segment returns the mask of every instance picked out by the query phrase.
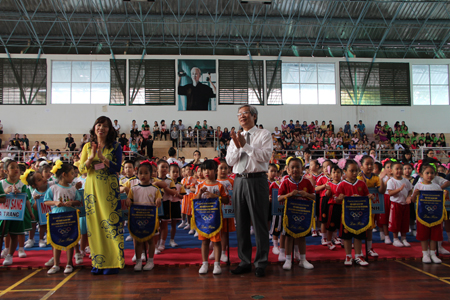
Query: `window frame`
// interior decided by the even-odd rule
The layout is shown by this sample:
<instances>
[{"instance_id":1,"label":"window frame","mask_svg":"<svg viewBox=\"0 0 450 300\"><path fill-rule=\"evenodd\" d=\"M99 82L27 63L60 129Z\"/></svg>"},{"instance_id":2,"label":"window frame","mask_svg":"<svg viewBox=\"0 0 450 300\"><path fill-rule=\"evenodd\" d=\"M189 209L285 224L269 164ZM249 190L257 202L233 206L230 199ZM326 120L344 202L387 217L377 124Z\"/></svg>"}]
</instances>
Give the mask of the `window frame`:
<instances>
[{"instance_id":1,"label":"window frame","mask_svg":"<svg viewBox=\"0 0 450 300\"><path fill-rule=\"evenodd\" d=\"M428 105L435 106L441 106L450 105L450 65L448 64L415 64L411 63L410 65L411 67L410 71L411 85L412 105L417 106L424 106ZM445 66L447 69L447 84L432 84L431 81L431 66ZM432 101L432 91L431 87L434 86L438 86L443 87L447 86L448 100L447 104L434 104L430 101ZM415 66L427 66L428 68L428 84L414 84L414 72L413 70ZM429 97L429 102L426 104L416 104L415 102L414 89L417 86L424 87L428 87Z\"/></svg>"}]
</instances>

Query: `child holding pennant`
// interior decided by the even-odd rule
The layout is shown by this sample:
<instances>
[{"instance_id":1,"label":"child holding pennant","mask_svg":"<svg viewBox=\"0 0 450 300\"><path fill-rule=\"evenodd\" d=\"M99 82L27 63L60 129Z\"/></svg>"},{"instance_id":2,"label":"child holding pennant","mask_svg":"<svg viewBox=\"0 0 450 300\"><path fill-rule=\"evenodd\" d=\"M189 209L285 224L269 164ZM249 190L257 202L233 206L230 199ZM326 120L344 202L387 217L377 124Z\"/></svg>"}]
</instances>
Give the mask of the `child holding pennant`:
<instances>
[{"instance_id":1,"label":"child holding pennant","mask_svg":"<svg viewBox=\"0 0 450 300\"><path fill-rule=\"evenodd\" d=\"M202 241L201 251L202 255L202 265L198 274L206 274L208 271L208 259L209 245L210 241L214 243L214 250L215 260L213 274L217 275L221 274L220 262L221 252L221 242L222 214L221 203L229 204L228 196L223 185L216 180L218 165L214 160L207 160L201 164L202 172L205 180L197 186L193 203L193 217L192 226L196 228L199 240ZM197 201L195 200L211 199L207 202ZM217 202L214 201L215 198L219 198ZM209 230L203 230L206 226Z\"/></svg>"},{"instance_id":2,"label":"child holding pennant","mask_svg":"<svg viewBox=\"0 0 450 300\"><path fill-rule=\"evenodd\" d=\"M1 255L4 258L3 265L8 266L13 263L13 255L19 243L19 247L18 254L19 258L25 258L26 254L22 245L25 243L25 232L31 230L31 220L35 218L32 212L30 200L31 196L27 187L20 180L20 169L18 163L13 160L5 160L3 167L7 176L5 180L1 180L0 191L0 195L5 194L13 194L26 193L27 195L25 212L23 221L2 220L0 223L0 228L4 228L5 242L5 247ZM5 236L9 233L9 237Z\"/></svg>"},{"instance_id":3,"label":"child holding pennant","mask_svg":"<svg viewBox=\"0 0 450 300\"><path fill-rule=\"evenodd\" d=\"M293 232L293 227L289 226L290 222L288 219L287 212L291 211L286 207L290 206L290 202L294 203L294 199L305 200L309 200L314 201L315 197L315 190L311 182L307 179L303 177L302 163L300 159L295 157L289 157L286 162L289 177L280 184L278 200L281 203L285 202L285 210L283 220L283 227L286 234L286 259L282 269L290 270L292 266L292 251L294 240L298 241L300 256L299 266L308 269L312 269L315 267L306 260L306 244L305 237L311 230L313 219L314 204L310 205L310 211L305 215L296 214L295 207L295 203L292 207L292 219L296 221L299 220L310 220L299 226L305 229L300 232Z\"/></svg>"},{"instance_id":4,"label":"child holding pennant","mask_svg":"<svg viewBox=\"0 0 450 300\"><path fill-rule=\"evenodd\" d=\"M422 193L427 193L433 196L433 192L438 191L442 191L441 187L437 184L432 182L436 174L436 168L434 164L419 163L418 168L422 181L420 181L415 185L412 200L417 202L416 215L417 213L417 232L416 239L421 241L423 255L422 262L425 263L439 263L443 262L436 256L437 241L438 242L443 240L443 230L442 223L445 217L444 196L447 196L448 191L445 190L443 194L437 197L429 197L431 199L426 199Z\"/></svg>"},{"instance_id":5,"label":"child holding pennant","mask_svg":"<svg viewBox=\"0 0 450 300\"><path fill-rule=\"evenodd\" d=\"M139 166L137 171L140 182L138 185L132 186L128 194L127 206L131 206L131 204L146 206L153 206L160 207L162 197L159 188L151 184L152 178L152 166L148 161L144 161ZM155 243L153 237L159 225L158 214L155 213L154 225L152 228L151 234L145 237L136 235L132 228L134 223L132 217L131 208L129 213L130 219L129 224L130 234L135 240L136 263L134 270L138 272L143 270L147 271L153 269L154 265L153 259L155 251ZM144 245L144 243L148 243L149 255L146 265L142 267L142 256Z\"/></svg>"},{"instance_id":6,"label":"child holding pennant","mask_svg":"<svg viewBox=\"0 0 450 300\"><path fill-rule=\"evenodd\" d=\"M55 165L50 172L56 175L58 183L51 186L47 191L44 197L45 204L52 207L52 214L76 211L76 206L80 206L82 200L80 195L77 191L76 187L71 185L72 182L75 176L72 164L62 162L60 160L55 163ZM73 263L72 259L73 255L73 248L78 242L81 236L79 233L79 218L76 218L77 223L78 237L74 243L67 247L60 247L52 241L51 234L51 225L48 221L47 225L48 229L47 239L48 238L53 247L53 253L54 263L53 267L49 269L48 274L54 274L60 270L59 263L60 265L61 248L65 248L67 257L67 264L63 274L68 274L73 272Z\"/></svg>"},{"instance_id":7,"label":"child holding pennant","mask_svg":"<svg viewBox=\"0 0 450 300\"><path fill-rule=\"evenodd\" d=\"M368 263L364 258L362 251L362 245L361 240L366 239L366 231L372 226L371 213L371 205L369 200L369 207L365 208L366 221L363 226L358 226L358 230L352 225L353 221L347 222L344 220L355 220L356 225L360 225L361 221L360 220L356 221L355 214L358 212L351 211L349 216L346 217L346 206L353 207L344 198L367 196L371 200L373 199L373 195L369 194L367 186L364 182L357 179L358 171L358 165L356 161L348 159L344 167L344 174L346 179L339 183L336 192L337 197L335 201L339 202L343 201L341 232L341 237L344 241L344 246L346 254L344 265L351 266L353 262L352 253L352 240L354 237L355 260L356 264L367 267ZM357 207L362 209L363 204ZM363 213L361 210L357 213Z\"/></svg>"}]
</instances>

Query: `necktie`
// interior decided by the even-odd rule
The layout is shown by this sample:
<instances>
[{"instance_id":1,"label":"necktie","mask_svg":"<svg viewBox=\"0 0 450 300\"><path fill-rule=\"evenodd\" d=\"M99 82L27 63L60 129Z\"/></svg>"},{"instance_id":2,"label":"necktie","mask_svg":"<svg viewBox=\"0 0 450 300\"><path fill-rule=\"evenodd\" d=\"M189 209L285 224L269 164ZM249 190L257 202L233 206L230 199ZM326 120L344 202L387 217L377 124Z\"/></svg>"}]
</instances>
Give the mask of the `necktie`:
<instances>
[{"instance_id":1,"label":"necktie","mask_svg":"<svg viewBox=\"0 0 450 300\"><path fill-rule=\"evenodd\" d=\"M240 158L235 170L236 170L236 173L241 174L245 171L248 159L248 156L246 152L241 152L240 154ZM246 134L246 143L250 145L250 134L248 131Z\"/></svg>"}]
</instances>

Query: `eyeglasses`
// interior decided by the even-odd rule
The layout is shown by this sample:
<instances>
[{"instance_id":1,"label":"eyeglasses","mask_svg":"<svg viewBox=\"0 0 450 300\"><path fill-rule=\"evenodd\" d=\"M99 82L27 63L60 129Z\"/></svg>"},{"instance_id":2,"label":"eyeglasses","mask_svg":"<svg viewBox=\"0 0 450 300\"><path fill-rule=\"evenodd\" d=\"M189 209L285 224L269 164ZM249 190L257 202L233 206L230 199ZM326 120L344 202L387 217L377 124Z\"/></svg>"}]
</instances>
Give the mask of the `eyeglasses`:
<instances>
[{"instance_id":1,"label":"eyeglasses","mask_svg":"<svg viewBox=\"0 0 450 300\"><path fill-rule=\"evenodd\" d=\"M243 115L247 115L250 114L250 111L245 111L241 113L238 113L237 116L238 118Z\"/></svg>"}]
</instances>

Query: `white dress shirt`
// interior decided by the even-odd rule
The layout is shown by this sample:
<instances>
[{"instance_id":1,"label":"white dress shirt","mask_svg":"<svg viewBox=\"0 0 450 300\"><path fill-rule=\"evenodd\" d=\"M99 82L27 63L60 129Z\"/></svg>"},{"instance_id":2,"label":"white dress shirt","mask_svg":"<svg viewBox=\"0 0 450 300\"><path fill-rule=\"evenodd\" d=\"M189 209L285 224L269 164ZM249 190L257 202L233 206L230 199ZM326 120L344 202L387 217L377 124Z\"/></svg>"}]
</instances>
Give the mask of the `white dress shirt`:
<instances>
[{"instance_id":1,"label":"white dress shirt","mask_svg":"<svg viewBox=\"0 0 450 300\"><path fill-rule=\"evenodd\" d=\"M241 152L246 152L248 156L247 164L244 173L248 173L267 172L273 149L273 146L271 134L267 129L260 129L255 126L248 131L250 134L250 144L246 143L243 147L237 148L233 140L230 141L230 145L227 150L226 161L229 166L233 166L238 164L240 158ZM246 136L247 132L243 130L242 135Z\"/></svg>"}]
</instances>

